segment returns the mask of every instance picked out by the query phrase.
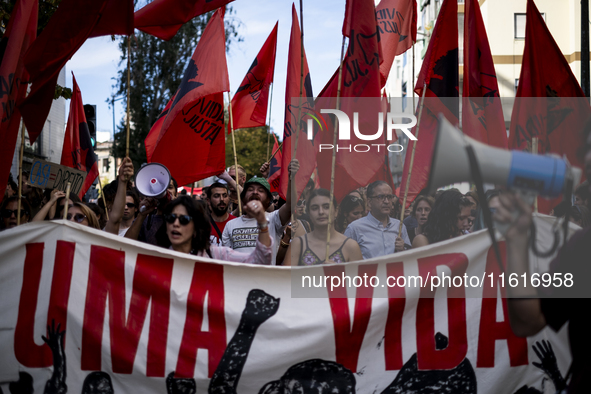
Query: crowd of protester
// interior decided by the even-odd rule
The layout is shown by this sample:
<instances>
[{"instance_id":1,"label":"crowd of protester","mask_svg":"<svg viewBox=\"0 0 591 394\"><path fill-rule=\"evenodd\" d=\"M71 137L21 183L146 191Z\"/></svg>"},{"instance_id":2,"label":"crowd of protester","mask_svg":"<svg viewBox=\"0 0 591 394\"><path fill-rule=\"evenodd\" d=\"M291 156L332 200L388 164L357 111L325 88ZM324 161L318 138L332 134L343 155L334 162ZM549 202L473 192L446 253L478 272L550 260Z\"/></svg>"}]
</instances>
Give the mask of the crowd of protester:
<instances>
[{"instance_id":1,"label":"crowd of protester","mask_svg":"<svg viewBox=\"0 0 591 394\"><path fill-rule=\"evenodd\" d=\"M339 263L383 256L459 237L485 228L478 194L472 191L462 194L458 189L440 190L432 195L419 195L404 209L403 222L399 222L403 208L400 199L385 181L377 181L351 192L339 201L333 198L331 211L329 190L316 188L312 178L296 202L292 205L290 189L283 201L266 180L270 169L266 162L259 171L264 175L247 179L245 168L233 166L219 175L214 183L202 189L201 195L190 196L184 187L179 195L177 182L172 178L163 199L143 198L133 183L134 168L130 160L125 158L120 168L118 178L105 186L97 203L85 203L73 192L68 197L63 191L34 188L26 183L27 174L23 175L20 224L35 221L63 219L121 236L180 252L230 261L272 265L313 265L325 263ZM565 201L557 205L551 213L558 217L569 215L570 221L583 228L591 224L589 184L585 182L576 189L573 204ZM1 230L17 226L18 198L18 184L10 177L0 211L2 215ZM494 214L499 205L500 189L486 191L487 208ZM288 169L292 175L299 169L299 163L294 159ZM327 249L327 235L331 241Z\"/></svg>"}]
</instances>

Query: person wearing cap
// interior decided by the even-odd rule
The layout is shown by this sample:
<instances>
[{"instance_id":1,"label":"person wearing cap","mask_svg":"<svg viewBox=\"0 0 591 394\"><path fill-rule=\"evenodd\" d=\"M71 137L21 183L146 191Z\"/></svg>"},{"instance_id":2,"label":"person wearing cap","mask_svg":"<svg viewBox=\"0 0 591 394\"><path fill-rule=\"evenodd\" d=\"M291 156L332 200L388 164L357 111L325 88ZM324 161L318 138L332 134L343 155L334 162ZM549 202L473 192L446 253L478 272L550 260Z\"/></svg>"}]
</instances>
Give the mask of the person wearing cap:
<instances>
[{"instance_id":1,"label":"person wearing cap","mask_svg":"<svg viewBox=\"0 0 591 394\"><path fill-rule=\"evenodd\" d=\"M259 230L264 230L268 228L270 234L273 238L273 248L274 246L272 265L276 265L277 244L278 246L283 233L284 227L290 219L291 213L291 182L289 182L286 195L287 199L285 204L278 210L270 213L266 212L267 224L262 226L258 224L255 218L250 217L245 211L242 216L232 220L227 223L222 235L222 245L244 253L251 253L255 248ZM251 201L257 200L261 202L266 210L273 199L270 186L268 182L265 178L255 176L247 181L240 196L243 207ZM288 169L291 178L299 168L299 162L295 159L290 162Z\"/></svg>"}]
</instances>

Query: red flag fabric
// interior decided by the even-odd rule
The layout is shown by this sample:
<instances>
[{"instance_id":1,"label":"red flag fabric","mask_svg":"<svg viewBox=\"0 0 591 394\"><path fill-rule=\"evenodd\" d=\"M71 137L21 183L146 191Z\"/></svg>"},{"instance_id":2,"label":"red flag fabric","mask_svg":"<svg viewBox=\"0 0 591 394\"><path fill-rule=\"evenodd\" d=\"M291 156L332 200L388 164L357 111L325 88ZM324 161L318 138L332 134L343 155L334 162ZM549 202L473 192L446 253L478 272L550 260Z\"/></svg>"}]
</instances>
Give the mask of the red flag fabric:
<instances>
[{"instance_id":1,"label":"red flag fabric","mask_svg":"<svg viewBox=\"0 0 591 394\"><path fill-rule=\"evenodd\" d=\"M531 141L535 136L538 140L538 153L553 153L566 156L572 165L582 168L584 164L576 152L584 143L582 132L583 123L591 113L589 105L567 61L552 36L533 1L528 0L526 15L526 37L519 84L513 109L510 130L509 147L518 150L531 150ZM538 210L543 213L548 213L559 201L550 201L539 198L538 203Z\"/></svg>"},{"instance_id":2,"label":"red flag fabric","mask_svg":"<svg viewBox=\"0 0 591 394\"><path fill-rule=\"evenodd\" d=\"M185 23L198 16L226 5L235 0L155 0L134 13L134 24L136 28L147 33L164 40L168 40L172 38Z\"/></svg>"},{"instance_id":3,"label":"red flag fabric","mask_svg":"<svg viewBox=\"0 0 591 394\"><path fill-rule=\"evenodd\" d=\"M179 88L164 110L159 119L154 125L145 142L148 161L161 163L166 166L179 184L188 184L222 172L225 167L225 147L223 91L229 91L229 83L225 52L225 34L223 20L224 11L222 9L215 12L205 29L186 70Z\"/></svg>"},{"instance_id":4,"label":"red flag fabric","mask_svg":"<svg viewBox=\"0 0 591 394\"><path fill-rule=\"evenodd\" d=\"M420 191L427 186L438 122L437 117L441 112L453 125L458 123L459 70L458 59L458 45L457 0L444 0L420 71L415 89L417 95L421 96L424 87L426 87L424 106L417 141L409 141L406 153L402 179L400 187L401 193L405 193L410 167L410 162L415 143L416 149L407 199L407 208L412 203Z\"/></svg>"},{"instance_id":5,"label":"red flag fabric","mask_svg":"<svg viewBox=\"0 0 591 394\"><path fill-rule=\"evenodd\" d=\"M316 165L316 152L312 141L307 139L306 130L306 125L303 118L307 109L313 107L313 95L310 74L306 57L304 50L302 93L300 93L301 59L303 47L300 27L295 7L292 3L292 25L288 56L288 61L285 102L284 129L281 168L287 169L292 158L292 154L295 147L296 133L299 132L296 156L300 164L300 168L295 178L296 186L296 194L298 198L305 187ZM280 180L280 196L285 199L289 180L288 170L281 171ZM291 99L294 99L298 104L294 105Z\"/></svg>"},{"instance_id":6,"label":"red flag fabric","mask_svg":"<svg viewBox=\"0 0 591 394\"><path fill-rule=\"evenodd\" d=\"M273 80L277 41L277 35L278 23L277 23L253 62L240 86L232 99L233 127L236 129L263 126L266 124L266 120L268 103L269 87Z\"/></svg>"},{"instance_id":7,"label":"red flag fabric","mask_svg":"<svg viewBox=\"0 0 591 394\"><path fill-rule=\"evenodd\" d=\"M347 114L350 120L354 120L354 113L359 113L358 130L374 130L378 128L376 108L381 107L381 89L380 66L381 52L379 31L377 26L375 6L373 0L348 0L349 11L346 17L350 19L349 44L342 69L340 96L342 100L339 109ZM352 149L340 149L336 152L335 175L335 196L338 201L352 190L367 184L384 165L385 145L378 153L379 147L365 152ZM316 103L317 108L336 108L336 101L338 82L338 69L320 95ZM320 184L326 188L331 188L332 150L323 150L317 157ZM333 143L334 118L326 116L329 121L328 132L318 133L316 145ZM367 140L361 138L355 133L351 133L350 140L346 141L348 147L368 144ZM385 134L370 143L385 143ZM385 106L382 114L387 112Z\"/></svg>"},{"instance_id":8,"label":"red flag fabric","mask_svg":"<svg viewBox=\"0 0 591 394\"><path fill-rule=\"evenodd\" d=\"M152 127L145 140L146 156L148 162L152 162L151 158L155 148L156 148L159 137L162 130L162 126L166 117L169 112L175 97L174 95L169 101L161 113Z\"/></svg>"},{"instance_id":9,"label":"red flag fabric","mask_svg":"<svg viewBox=\"0 0 591 394\"><path fill-rule=\"evenodd\" d=\"M84 183L79 193L81 200L99 174L98 167L98 160L93 150L90 133L84 111L82 95L72 72L73 86L68 120L65 133L61 159L60 164L66 166L86 172L87 175Z\"/></svg>"},{"instance_id":10,"label":"red flag fabric","mask_svg":"<svg viewBox=\"0 0 591 394\"><path fill-rule=\"evenodd\" d=\"M126 35L130 36L134 34L134 0L107 0L101 16L97 24L92 31L89 37L91 38L106 35Z\"/></svg>"},{"instance_id":11,"label":"red flag fabric","mask_svg":"<svg viewBox=\"0 0 591 394\"><path fill-rule=\"evenodd\" d=\"M279 192L280 188L280 179L281 169L282 155L280 151L278 151L279 147L276 135L273 133L274 140L274 144L273 148L272 153L277 152L270 162L270 166L269 170L268 181L271 187L271 192Z\"/></svg>"},{"instance_id":12,"label":"red flag fabric","mask_svg":"<svg viewBox=\"0 0 591 394\"><path fill-rule=\"evenodd\" d=\"M113 25L107 22L99 23L103 18L111 18L105 12L108 0L63 0L45 28L41 34L30 47L25 56L25 66L30 75L30 80L32 84L31 90L26 99L19 107L28 132L31 144L37 139L42 130L50 110L59 73L66 63L82 45L98 25L100 34L112 34L106 30ZM113 34L130 28L118 26L113 30ZM121 5L117 7L110 5L117 10ZM119 20L118 16L115 20Z\"/></svg>"},{"instance_id":13,"label":"red flag fabric","mask_svg":"<svg viewBox=\"0 0 591 394\"><path fill-rule=\"evenodd\" d=\"M477 0L466 0L465 7L464 34L464 69L462 125L464 134L489 145L507 149L507 134L499 94L497 79L489 44L479 5Z\"/></svg>"},{"instance_id":14,"label":"red flag fabric","mask_svg":"<svg viewBox=\"0 0 591 394\"><path fill-rule=\"evenodd\" d=\"M7 184L18 135L21 116L20 112L16 104L24 98L27 90L27 84L22 82L28 80L28 74L24 67L23 58L24 54L36 37L38 14L38 0L22 0L16 3L0 46L0 87L1 91L0 100L2 112L0 123L0 203L3 199Z\"/></svg>"},{"instance_id":15,"label":"red flag fabric","mask_svg":"<svg viewBox=\"0 0 591 394\"><path fill-rule=\"evenodd\" d=\"M383 57L383 61L380 66L380 70L382 77L382 87L385 85L395 57L407 51L416 42L417 26L417 4L416 0L381 0L376 7L376 13L378 26L379 30Z\"/></svg>"}]
</instances>

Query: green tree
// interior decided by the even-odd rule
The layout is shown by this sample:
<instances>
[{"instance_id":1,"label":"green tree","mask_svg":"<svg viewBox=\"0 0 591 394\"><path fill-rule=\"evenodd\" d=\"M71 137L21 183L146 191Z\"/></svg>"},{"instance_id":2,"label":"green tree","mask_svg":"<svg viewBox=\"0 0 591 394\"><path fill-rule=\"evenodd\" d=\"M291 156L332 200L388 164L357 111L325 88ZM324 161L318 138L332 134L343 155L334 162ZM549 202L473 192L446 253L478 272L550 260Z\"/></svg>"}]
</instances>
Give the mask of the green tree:
<instances>
[{"instance_id":1,"label":"green tree","mask_svg":"<svg viewBox=\"0 0 591 394\"><path fill-rule=\"evenodd\" d=\"M255 127L257 128L240 129L235 131L235 140L238 164L245 168L248 178L254 175L261 176L259 169L261 165L267 161L267 127ZM230 166L234 164L234 159L231 134L226 137L226 165ZM273 154L272 149L274 140L271 137L271 145L270 154Z\"/></svg>"},{"instance_id":2,"label":"green tree","mask_svg":"<svg viewBox=\"0 0 591 394\"><path fill-rule=\"evenodd\" d=\"M137 35L131 39L131 52L130 73L131 77L130 92L130 150L129 154L137 171L140 166L147 161L145 151L144 141L154 123L169 100L179 87L187 63L193 53L201 35L213 13L211 12L194 19L184 25L170 41L164 41L145 33L136 31ZM113 97L123 97L122 104L126 106L127 96L127 37L122 37L119 41L121 56L119 65L120 69L114 86L115 92ZM225 21L227 52L231 45L242 40L237 30L241 22L233 16L234 12L231 7L227 7ZM112 150L113 155L120 158L125 156L126 138L127 138L125 116L119 125Z\"/></svg>"}]
</instances>

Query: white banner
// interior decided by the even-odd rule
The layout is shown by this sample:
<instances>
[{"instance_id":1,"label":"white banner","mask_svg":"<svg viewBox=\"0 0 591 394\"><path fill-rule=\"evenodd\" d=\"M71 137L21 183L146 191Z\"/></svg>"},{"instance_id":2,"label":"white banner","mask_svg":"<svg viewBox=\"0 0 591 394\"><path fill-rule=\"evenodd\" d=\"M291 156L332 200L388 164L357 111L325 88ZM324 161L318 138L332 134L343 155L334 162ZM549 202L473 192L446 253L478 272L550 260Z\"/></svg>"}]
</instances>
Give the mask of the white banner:
<instances>
[{"instance_id":1,"label":"white banner","mask_svg":"<svg viewBox=\"0 0 591 394\"><path fill-rule=\"evenodd\" d=\"M556 391L551 377L565 376L571 359L564 326L559 335L548 329L529 339L515 337L510 330L498 280L487 279L490 273L499 274L488 236L484 231L424 248L359 263L298 268L250 266L199 258L147 245L68 222L56 221L26 224L0 234L0 387L4 393L26 392L45 393L268 393L514 393L527 386L549 394ZM389 277L449 275L484 278L484 286L432 288L432 278L423 288L373 285L353 289L322 287L300 288L303 276L328 275L374 276L384 285ZM539 239L548 247L552 239L550 218L536 218ZM533 261L537 269L545 270L546 261ZM312 298L295 298L305 294Z\"/></svg>"}]
</instances>

